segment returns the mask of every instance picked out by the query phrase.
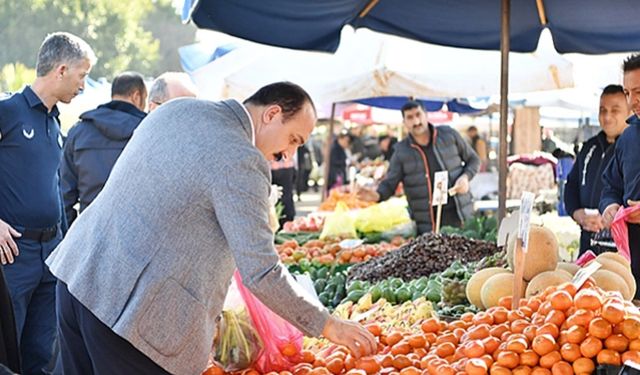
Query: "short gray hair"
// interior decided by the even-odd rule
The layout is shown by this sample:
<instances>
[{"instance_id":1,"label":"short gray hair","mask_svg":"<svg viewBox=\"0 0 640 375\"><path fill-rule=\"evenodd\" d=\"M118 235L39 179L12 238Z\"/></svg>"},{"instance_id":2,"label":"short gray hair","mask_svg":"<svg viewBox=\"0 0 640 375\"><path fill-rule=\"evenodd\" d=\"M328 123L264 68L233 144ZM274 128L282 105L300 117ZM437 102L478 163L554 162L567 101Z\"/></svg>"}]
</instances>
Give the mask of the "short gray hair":
<instances>
[{"instance_id":1,"label":"short gray hair","mask_svg":"<svg viewBox=\"0 0 640 375\"><path fill-rule=\"evenodd\" d=\"M181 72L165 72L159 76L152 82L148 97L148 102L159 105L178 96L185 96L186 91L196 97L197 90L187 73Z\"/></svg>"},{"instance_id":2,"label":"short gray hair","mask_svg":"<svg viewBox=\"0 0 640 375\"><path fill-rule=\"evenodd\" d=\"M54 69L57 65L67 63L72 64L85 59L89 60L93 66L97 59L93 50L84 40L70 33L64 32L58 32L47 35L39 50L36 66L36 72L38 77L44 76Z\"/></svg>"},{"instance_id":3,"label":"short gray hair","mask_svg":"<svg viewBox=\"0 0 640 375\"><path fill-rule=\"evenodd\" d=\"M148 101L153 103L160 104L165 102L168 98L168 92L166 79L161 76L154 80L149 91Z\"/></svg>"}]
</instances>

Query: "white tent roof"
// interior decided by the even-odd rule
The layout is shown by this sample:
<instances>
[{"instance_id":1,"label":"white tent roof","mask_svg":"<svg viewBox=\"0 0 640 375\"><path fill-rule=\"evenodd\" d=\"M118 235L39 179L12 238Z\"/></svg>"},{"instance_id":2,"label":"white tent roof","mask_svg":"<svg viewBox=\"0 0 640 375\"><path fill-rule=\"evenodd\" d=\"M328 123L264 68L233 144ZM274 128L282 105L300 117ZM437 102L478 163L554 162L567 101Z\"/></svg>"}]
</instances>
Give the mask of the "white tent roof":
<instances>
[{"instance_id":1,"label":"white tent roof","mask_svg":"<svg viewBox=\"0 0 640 375\"><path fill-rule=\"evenodd\" d=\"M192 73L192 77L199 89L202 97L214 100L228 98L244 99L263 85L276 81L287 80L300 84L308 91L318 106L323 106L331 103L378 96L413 96L425 98L450 98L493 95L499 93L500 53L493 51L483 51L437 46L363 30L355 32L345 29L340 47L335 54L301 51L250 44L242 46ZM510 53L510 92L517 93L567 88L573 86L572 64L556 53L545 49L532 54Z\"/></svg>"}]
</instances>

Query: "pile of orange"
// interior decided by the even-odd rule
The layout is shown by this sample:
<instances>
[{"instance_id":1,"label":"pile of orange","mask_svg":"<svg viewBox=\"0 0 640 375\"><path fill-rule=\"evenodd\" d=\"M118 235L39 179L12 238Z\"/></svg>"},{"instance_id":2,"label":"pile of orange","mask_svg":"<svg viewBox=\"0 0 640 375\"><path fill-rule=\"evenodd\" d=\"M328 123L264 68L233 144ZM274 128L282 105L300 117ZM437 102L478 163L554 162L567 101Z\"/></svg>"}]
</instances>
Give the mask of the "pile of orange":
<instances>
[{"instance_id":1,"label":"pile of orange","mask_svg":"<svg viewBox=\"0 0 640 375\"><path fill-rule=\"evenodd\" d=\"M598 364L620 365L628 359L640 362L640 311L616 292L604 292L590 279L579 291L570 283L549 288L539 296L521 300L518 309L511 311L511 297L502 298L499 306L474 314L464 314L460 320L447 323L432 318L422 322L420 334L408 332L383 332L379 325L373 324L366 327L378 338L379 352L376 356L355 360L343 347L331 346L318 353L303 351L303 361L293 369L280 375L382 374L397 375L511 375L554 375L591 374Z\"/></svg>"}]
</instances>

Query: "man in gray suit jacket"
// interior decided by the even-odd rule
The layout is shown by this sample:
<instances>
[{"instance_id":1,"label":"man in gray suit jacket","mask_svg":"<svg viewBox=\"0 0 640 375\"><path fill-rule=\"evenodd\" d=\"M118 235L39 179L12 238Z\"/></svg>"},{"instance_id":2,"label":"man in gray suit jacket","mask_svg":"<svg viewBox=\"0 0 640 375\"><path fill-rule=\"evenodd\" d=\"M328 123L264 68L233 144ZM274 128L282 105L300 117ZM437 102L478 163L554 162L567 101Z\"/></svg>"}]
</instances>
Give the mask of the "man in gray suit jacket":
<instances>
[{"instance_id":1,"label":"man in gray suit jacket","mask_svg":"<svg viewBox=\"0 0 640 375\"><path fill-rule=\"evenodd\" d=\"M141 123L115 165L102 192L74 223L64 240L47 261L53 274L59 279L57 309L63 370L65 374L200 374L206 366L220 312L235 268L239 269L246 287L267 306L308 335L325 337L333 342L345 345L357 356L372 354L376 350L373 336L360 325L331 317L321 304L312 300L296 283L277 257L268 218L270 179L268 160L292 157L298 147L306 142L316 121L315 109L309 95L299 86L285 82L265 86L242 104L234 100L213 102L190 99L177 99L158 108Z\"/></svg>"}]
</instances>

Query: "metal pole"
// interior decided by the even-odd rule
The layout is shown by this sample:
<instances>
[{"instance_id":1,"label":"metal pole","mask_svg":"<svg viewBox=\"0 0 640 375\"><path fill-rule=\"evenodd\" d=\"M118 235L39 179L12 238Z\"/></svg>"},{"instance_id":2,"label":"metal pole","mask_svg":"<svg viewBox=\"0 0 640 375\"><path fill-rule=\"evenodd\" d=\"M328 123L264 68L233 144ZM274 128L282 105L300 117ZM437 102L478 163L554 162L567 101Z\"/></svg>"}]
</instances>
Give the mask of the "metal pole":
<instances>
[{"instance_id":1,"label":"metal pole","mask_svg":"<svg viewBox=\"0 0 640 375\"><path fill-rule=\"evenodd\" d=\"M501 35L501 60L500 105L499 151L499 196L498 217L499 223L506 215L506 188L507 171L507 134L508 128L507 124L508 118L508 79L509 65L510 37L510 0L502 0Z\"/></svg>"},{"instance_id":2,"label":"metal pole","mask_svg":"<svg viewBox=\"0 0 640 375\"><path fill-rule=\"evenodd\" d=\"M322 201L324 201L328 195L329 189L328 182L330 163L330 152L333 140L335 118L336 106L336 102L332 103L331 116L330 120L329 127L326 137L326 141L323 152L324 156L324 177L323 175L324 182L322 190Z\"/></svg>"}]
</instances>

